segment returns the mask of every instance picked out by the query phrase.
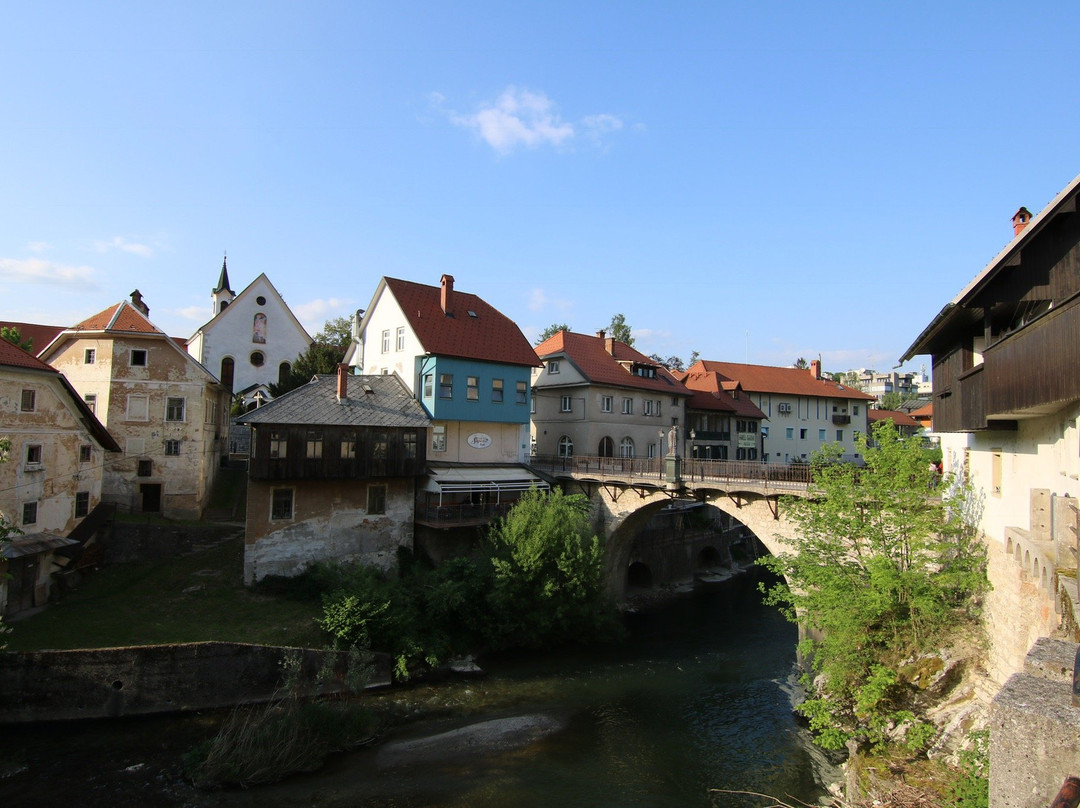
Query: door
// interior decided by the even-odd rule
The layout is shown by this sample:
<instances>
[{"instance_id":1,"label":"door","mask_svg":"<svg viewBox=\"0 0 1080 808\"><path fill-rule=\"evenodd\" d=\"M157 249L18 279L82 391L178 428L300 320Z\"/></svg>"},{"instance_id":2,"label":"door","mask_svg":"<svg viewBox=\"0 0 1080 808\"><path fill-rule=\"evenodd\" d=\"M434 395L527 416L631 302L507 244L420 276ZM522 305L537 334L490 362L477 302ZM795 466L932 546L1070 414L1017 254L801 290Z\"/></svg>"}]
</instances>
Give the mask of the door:
<instances>
[{"instance_id":1,"label":"door","mask_svg":"<svg viewBox=\"0 0 1080 808\"><path fill-rule=\"evenodd\" d=\"M161 484L151 484L148 483L140 485L141 502L141 512L146 513L158 513L161 509Z\"/></svg>"}]
</instances>

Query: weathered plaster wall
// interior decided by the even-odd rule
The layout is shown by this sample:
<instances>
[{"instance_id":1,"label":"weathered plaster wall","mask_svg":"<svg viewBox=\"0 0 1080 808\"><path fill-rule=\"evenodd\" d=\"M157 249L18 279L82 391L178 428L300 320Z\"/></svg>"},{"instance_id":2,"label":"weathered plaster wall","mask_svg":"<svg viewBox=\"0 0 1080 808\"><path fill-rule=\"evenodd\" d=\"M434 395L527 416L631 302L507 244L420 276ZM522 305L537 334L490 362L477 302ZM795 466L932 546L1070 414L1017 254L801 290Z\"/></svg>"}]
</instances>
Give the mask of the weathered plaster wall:
<instances>
[{"instance_id":1,"label":"weathered plaster wall","mask_svg":"<svg viewBox=\"0 0 1080 808\"><path fill-rule=\"evenodd\" d=\"M355 561L387 569L395 564L397 547L411 547L413 539L414 485L412 478L379 478L369 481L344 480L267 482L251 480L248 484L244 574L246 583L250 584L268 575L296 575L313 562L323 560ZM293 490L294 513L292 520L271 519L273 489L285 488ZM368 514L368 485L386 485L385 514Z\"/></svg>"}]
</instances>

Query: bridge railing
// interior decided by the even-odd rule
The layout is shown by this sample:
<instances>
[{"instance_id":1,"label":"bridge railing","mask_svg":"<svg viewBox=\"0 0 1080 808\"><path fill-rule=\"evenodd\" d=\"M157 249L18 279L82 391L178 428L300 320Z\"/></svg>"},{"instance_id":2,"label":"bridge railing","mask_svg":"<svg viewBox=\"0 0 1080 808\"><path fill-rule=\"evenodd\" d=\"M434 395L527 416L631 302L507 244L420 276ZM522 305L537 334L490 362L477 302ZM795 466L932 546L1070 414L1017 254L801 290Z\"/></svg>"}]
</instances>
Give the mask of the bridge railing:
<instances>
[{"instance_id":1,"label":"bridge railing","mask_svg":"<svg viewBox=\"0 0 1080 808\"><path fill-rule=\"evenodd\" d=\"M547 455L535 455L530 458L529 464L539 470L554 474L576 474L600 478L612 477L623 479L630 477L650 478L654 480L662 480L664 471L661 461L657 458L606 457L586 455L577 455L566 457Z\"/></svg>"},{"instance_id":2,"label":"bridge railing","mask_svg":"<svg viewBox=\"0 0 1080 808\"><path fill-rule=\"evenodd\" d=\"M769 464L758 461L708 460L681 457L681 479L688 484L715 483L727 488L734 484L749 484L759 488L785 490L804 490L809 486L811 472L808 465ZM570 457L539 455L530 458L530 466L555 475L566 474L602 479L609 478L663 481L666 469L661 458L623 458L575 455Z\"/></svg>"}]
</instances>

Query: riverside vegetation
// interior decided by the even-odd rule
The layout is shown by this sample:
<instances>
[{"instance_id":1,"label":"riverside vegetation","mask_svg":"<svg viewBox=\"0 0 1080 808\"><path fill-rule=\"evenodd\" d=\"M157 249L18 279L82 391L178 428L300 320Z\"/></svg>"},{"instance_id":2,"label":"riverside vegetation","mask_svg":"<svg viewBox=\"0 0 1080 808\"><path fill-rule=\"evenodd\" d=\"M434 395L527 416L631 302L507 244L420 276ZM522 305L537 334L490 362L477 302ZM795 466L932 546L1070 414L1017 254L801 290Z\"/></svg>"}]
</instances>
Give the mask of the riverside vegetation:
<instances>
[{"instance_id":1,"label":"riverside vegetation","mask_svg":"<svg viewBox=\"0 0 1080 808\"><path fill-rule=\"evenodd\" d=\"M813 459L811 499L788 499L785 513L794 526L793 551L759 560L784 580L766 591L766 597L804 630L800 650L811 666L803 680L809 695L797 709L807 719L818 743L825 748L870 754L856 764L871 772L875 759L916 767L937 737L938 730L926 715L932 705L923 693L924 681L942 665L938 650L980 635L980 601L987 588L985 549L974 526L974 499L967 483L951 474L938 475L918 438L904 438L888 420L859 442L865 468L842 462L837 448L827 448ZM985 737L968 737L958 770L939 775L953 781L946 798L950 804L973 807L987 804Z\"/></svg>"}]
</instances>

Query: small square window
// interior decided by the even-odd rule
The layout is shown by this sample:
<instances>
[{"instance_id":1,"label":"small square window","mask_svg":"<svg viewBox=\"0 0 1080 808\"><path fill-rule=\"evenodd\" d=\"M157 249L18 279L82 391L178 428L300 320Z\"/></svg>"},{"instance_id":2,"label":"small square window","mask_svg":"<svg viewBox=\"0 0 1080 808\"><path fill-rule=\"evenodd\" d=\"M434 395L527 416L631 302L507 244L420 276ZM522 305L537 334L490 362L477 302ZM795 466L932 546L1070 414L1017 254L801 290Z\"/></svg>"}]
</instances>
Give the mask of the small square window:
<instances>
[{"instance_id":1,"label":"small square window","mask_svg":"<svg viewBox=\"0 0 1080 808\"><path fill-rule=\"evenodd\" d=\"M613 397L608 395L601 396L601 411L604 413L611 413L613 408Z\"/></svg>"},{"instance_id":2,"label":"small square window","mask_svg":"<svg viewBox=\"0 0 1080 808\"><path fill-rule=\"evenodd\" d=\"M369 485L368 490L368 501L367 510L368 514L386 514L386 485Z\"/></svg>"},{"instance_id":3,"label":"small square window","mask_svg":"<svg viewBox=\"0 0 1080 808\"><path fill-rule=\"evenodd\" d=\"M306 438L306 459L322 459L323 436L323 432L319 431L308 431Z\"/></svg>"},{"instance_id":4,"label":"small square window","mask_svg":"<svg viewBox=\"0 0 1080 808\"><path fill-rule=\"evenodd\" d=\"M148 459L141 459L137 461L137 476L142 477L148 477L152 476L152 461Z\"/></svg>"},{"instance_id":5,"label":"small square window","mask_svg":"<svg viewBox=\"0 0 1080 808\"><path fill-rule=\"evenodd\" d=\"M36 391L32 389L25 389L21 391L20 408L21 412L32 412L36 411Z\"/></svg>"},{"instance_id":6,"label":"small square window","mask_svg":"<svg viewBox=\"0 0 1080 808\"><path fill-rule=\"evenodd\" d=\"M147 366L147 350L143 349L132 349L130 353L130 365L133 366L143 367Z\"/></svg>"},{"instance_id":7,"label":"small square window","mask_svg":"<svg viewBox=\"0 0 1080 808\"><path fill-rule=\"evenodd\" d=\"M424 399L431 399L433 396L433 378L432 374L425 374L423 378L423 395Z\"/></svg>"},{"instance_id":8,"label":"small square window","mask_svg":"<svg viewBox=\"0 0 1080 808\"><path fill-rule=\"evenodd\" d=\"M504 394L503 379L492 379L492 402L497 403L502 403L504 399Z\"/></svg>"},{"instance_id":9,"label":"small square window","mask_svg":"<svg viewBox=\"0 0 1080 808\"><path fill-rule=\"evenodd\" d=\"M446 428L445 425L436 425L432 427L432 452L445 452L447 448Z\"/></svg>"},{"instance_id":10,"label":"small square window","mask_svg":"<svg viewBox=\"0 0 1080 808\"><path fill-rule=\"evenodd\" d=\"M561 402L560 411L564 413L568 413L572 411L572 400L570 395L561 396Z\"/></svg>"},{"instance_id":11,"label":"small square window","mask_svg":"<svg viewBox=\"0 0 1080 808\"><path fill-rule=\"evenodd\" d=\"M180 456L180 447L181 443L180 440L172 439L166 439L164 446L164 454L167 456Z\"/></svg>"},{"instance_id":12,"label":"small square window","mask_svg":"<svg viewBox=\"0 0 1080 808\"><path fill-rule=\"evenodd\" d=\"M95 364L96 360L96 350L92 348L88 348L84 350L84 364L90 365Z\"/></svg>"},{"instance_id":13,"label":"small square window","mask_svg":"<svg viewBox=\"0 0 1080 808\"><path fill-rule=\"evenodd\" d=\"M548 374L558 374L560 371L560 362L557 360L551 360L548 364Z\"/></svg>"},{"instance_id":14,"label":"small square window","mask_svg":"<svg viewBox=\"0 0 1080 808\"><path fill-rule=\"evenodd\" d=\"M342 459L351 460L356 459L356 447L357 443L355 437L347 437L342 439L340 447L340 455Z\"/></svg>"},{"instance_id":15,"label":"small square window","mask_svg":"<svg viewBox=\"0 0 1080 808\"><path fill-rule=\"evenodd\" d=\"M96 413L97 395L95 394L89 393L84 396L84 401L91 412Z\"/></svg>"},{"instance_id":16,"label":"small square window","mask_svg":"<svg viewBox=\"0 0 1080 808\"><path fill-rule=\"evenodd\" d=\"M395 345L396 351L400 351L404 350L405 344L405 328L401 326L397 328L396 335L396 343Z\"/></svg>"},{"instance_id":17,"label":"small square window","mask_svg":"<svg viewBox=\"0 0 1080 808\"><path fill-rule=\"evenodd\" d=\"M76 492L74 506L74 517L79 518L87 516L89 512L90 495L89 492Z\"/></svg>"},{"instance_id":18,"label":"small square window","mask_svg":"<svg viewBox=\"0 0 1080 808\"><path fill-rule=\"evenodd\" d=\"M478 387L478 377L472 376L467 376L467 400L472 401L478 401L479 396Z\"/></svg>"},{"instance_id":19,"label":"small square window","mask_svg":"<svg viewBox=\"0 0 1080 808\"><path fill-rule=\"evenodd\" d=\"M79 446L79 463L89 463L92 459L92 445L84 444Z\"/></svg>"},{"instance_id":20,"label":"small square window","mask_svg":"<svg viewBox=\"0 0 1080 808\"><path fill-rule=\"evenodd\" d=\"M185 399L181 397L169 397L166 401L166 421L181 422L185 420Z\"/></svg>"},{"instance_id":21,"label":"small square window","mask_svg":"<svg viewBox=\"0 0 1080 808\"><path fill-rule=\"evenodd\" d=\"M294 511L293 489L274 489L272 493L272 498L271 519L278 520L292 519Z\"/></svg>"},{"instance_id":22,"label":"small square window","mask_svg":"<svg viewBox=\"0 0 1080 808\"><path fill-rule=\"evenodd\" d=\"M516 382L516 404L527 404L527 383L523 381Z\"/></svg>"},{"instance_id":23,"label":"small square window","mask_svg":"<svg viewBox=\"0 0 1080 808\"><path fill-rule=\"evenodd\" d=\"M269 458L283 458L287 457L287 433L283 431L271 431L269 438Z\"/></svg>"},{"instance_id":24,"label":"small square window","mask_svg":"<svg viewBox=\"0 0 1080 808\"><path fill-rule=\"evenodd\" d=\"M440 374L440 388L439 397L445 399L452 399L453 395L453 374Z\"/></svg>"},{"instance_id":25,"label":"small square window","mask_svg":"<svg viewBox=\"0 0 1080 808\"><path fill-rule=\"evenodd\" d=\"M837 431L836 429L836 441L841 442L839 441L843 441L843 431L842 429L838 429Z\"/></svg>"},{"instance_id":26,"label":"small square window","mask_svg":"<svg viewBox=\"0 0 1080 808\"><path fill-rule=\"evenodd\" d=\"M622 401L622 413L628 415L633 414L633 400L629 398L623 398Z\"/></svg>"},{"instance_id":27,"label":"small square window","mask_svg":"<svg viewBox=\"0 0 1080 808\"><path fill-rule=\"evenodd\" d=\"M38 502L29 502L22 505L22 525L27 526L36 524L37 520Z\"/></svg>"},{"instance_id":28,"label":"small square window","mask_svg":"<svg viewBox=\"0 0 1080 808\"><path fill-rule=\"evenodd\" d=\"M38 444L33 444L26 447L26 461L27 465L40 465L42 462L42 446Z\"/></svg>"}]
</instances>

